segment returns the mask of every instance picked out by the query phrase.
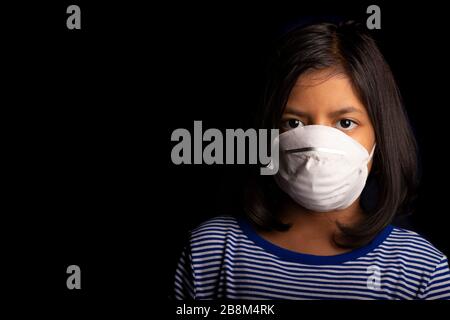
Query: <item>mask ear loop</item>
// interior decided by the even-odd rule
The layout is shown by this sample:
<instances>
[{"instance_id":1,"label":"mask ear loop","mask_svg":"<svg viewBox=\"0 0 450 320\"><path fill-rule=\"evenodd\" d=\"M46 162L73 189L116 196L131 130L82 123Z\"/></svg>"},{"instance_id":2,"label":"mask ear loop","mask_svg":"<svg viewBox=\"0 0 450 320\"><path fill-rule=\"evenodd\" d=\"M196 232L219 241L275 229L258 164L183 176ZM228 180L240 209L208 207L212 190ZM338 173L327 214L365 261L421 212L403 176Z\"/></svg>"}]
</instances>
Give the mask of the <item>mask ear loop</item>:
<instances>
[{"instance_id":1,"label":"mask ear loop","mask_svg":"<svg viewBox=\"0 0 450 320\"><path fill-rule=\"evenodd\" d=\"M371 160L374 154L375 149L376 145L376 143L375 143L370 153L368 160L368 162Z\"/></svg>"}]
</instances>

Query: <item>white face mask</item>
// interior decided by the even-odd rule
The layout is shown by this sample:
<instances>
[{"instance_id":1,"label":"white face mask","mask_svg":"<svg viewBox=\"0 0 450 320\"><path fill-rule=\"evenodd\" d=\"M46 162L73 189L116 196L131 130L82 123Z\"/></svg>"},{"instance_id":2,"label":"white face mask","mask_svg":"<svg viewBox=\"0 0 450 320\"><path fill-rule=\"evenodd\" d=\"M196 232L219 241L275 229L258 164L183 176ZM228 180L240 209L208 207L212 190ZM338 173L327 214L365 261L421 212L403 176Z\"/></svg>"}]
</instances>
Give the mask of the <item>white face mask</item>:
<instances>
[{"instance_id":1,"label":"white face mask","mask_svg":"<svg viewBox=\"0 0 450 320\"><path fill-rule=\"evenodd\" d=\"M299 127L283 133L275 139L274 143L279 144L279 171L274 177L279 187L300 205L312 211L325 212L344 209L350 206L360 195L365 185L368 174L367 164L371 159L375 149L375 144L370 154L363 146L343 132L332 127L320 125L310 125Z\"/></svg>"}]
</instances>

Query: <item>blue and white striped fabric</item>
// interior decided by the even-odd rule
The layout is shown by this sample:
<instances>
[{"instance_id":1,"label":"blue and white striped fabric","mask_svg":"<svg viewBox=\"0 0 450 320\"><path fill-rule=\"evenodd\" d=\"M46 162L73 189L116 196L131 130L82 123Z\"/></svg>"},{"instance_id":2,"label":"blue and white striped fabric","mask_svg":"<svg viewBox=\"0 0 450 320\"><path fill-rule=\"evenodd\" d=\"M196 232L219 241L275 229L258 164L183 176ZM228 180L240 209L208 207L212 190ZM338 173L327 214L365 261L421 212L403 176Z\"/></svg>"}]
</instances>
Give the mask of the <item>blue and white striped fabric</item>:
<instances>
[{"instance_id":1,"label":"blue and white striped fabric","mask_svg":"<svg viewBox=\"0 0 450 320\"><path fill-rule=\"evenodd\" d=\"M346 299L450 299L450 273L447 258L426 240L414 232L390 226L385 229L367 246L350 252L334 256L317 256L299 253L276 246L259 235L245 218L237 218L229 216L219 216L206 221L190 232L190 239L182 254L175 272L174 297L179 300L190 299Z\"/></svg>"}]
</instances>

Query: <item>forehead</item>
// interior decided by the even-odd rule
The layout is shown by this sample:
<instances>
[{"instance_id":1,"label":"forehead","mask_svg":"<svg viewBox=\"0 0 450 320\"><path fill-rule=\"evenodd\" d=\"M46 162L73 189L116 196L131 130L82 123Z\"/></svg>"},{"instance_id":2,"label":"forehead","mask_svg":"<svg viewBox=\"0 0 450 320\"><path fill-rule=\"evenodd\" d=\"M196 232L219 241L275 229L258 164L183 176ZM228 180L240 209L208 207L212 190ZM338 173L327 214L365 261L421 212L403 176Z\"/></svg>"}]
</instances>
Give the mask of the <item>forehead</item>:
<instances>
[{"instance_id":1,"label":"forehead","mask_svg":"<svg viewBox=\"0 0 450 320\"><path fill-rule=\"evenodd\" d=\"M287 108L318 109L326 109L350 106L361 109L365 109L352 85L350 79L344 73L334 70L327 69L323 70L316 70L305 73L298 78L290 93L288 101Z\"/></svg>"}]
</instances>

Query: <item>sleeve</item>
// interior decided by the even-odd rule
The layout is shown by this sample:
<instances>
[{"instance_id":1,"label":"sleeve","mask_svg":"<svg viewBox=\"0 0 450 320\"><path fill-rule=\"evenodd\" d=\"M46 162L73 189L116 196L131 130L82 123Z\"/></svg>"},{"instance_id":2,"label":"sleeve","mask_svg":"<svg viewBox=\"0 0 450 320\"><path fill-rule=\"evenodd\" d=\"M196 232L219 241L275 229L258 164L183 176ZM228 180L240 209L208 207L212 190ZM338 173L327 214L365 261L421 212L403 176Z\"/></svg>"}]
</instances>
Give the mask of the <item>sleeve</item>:
<instances>
[{"instance_id":1,"label":"sleeve","mask_svg":"<svg viewBox=\"0 0 450 320\"><path fill-rule=\"evenodd\" d=\"M190 250L190 246L188 243L184 248L178 261L175 272L174 287L174 296L175 300L191 300L195 299L195 293L194 272L192 262L192 256Z\"/></svg>"},{"instance_id":2,"label":"sleeve","mask_svg":"<svg viewBox=\"0 0 450 320\"><path fill-rule=\"evenodd\" d=\"M420 298L426 300L450 300L450 271L448 261L445 255L438 264L435 269L431 274L428 282Z\"/></svg>"}]
</instances>

